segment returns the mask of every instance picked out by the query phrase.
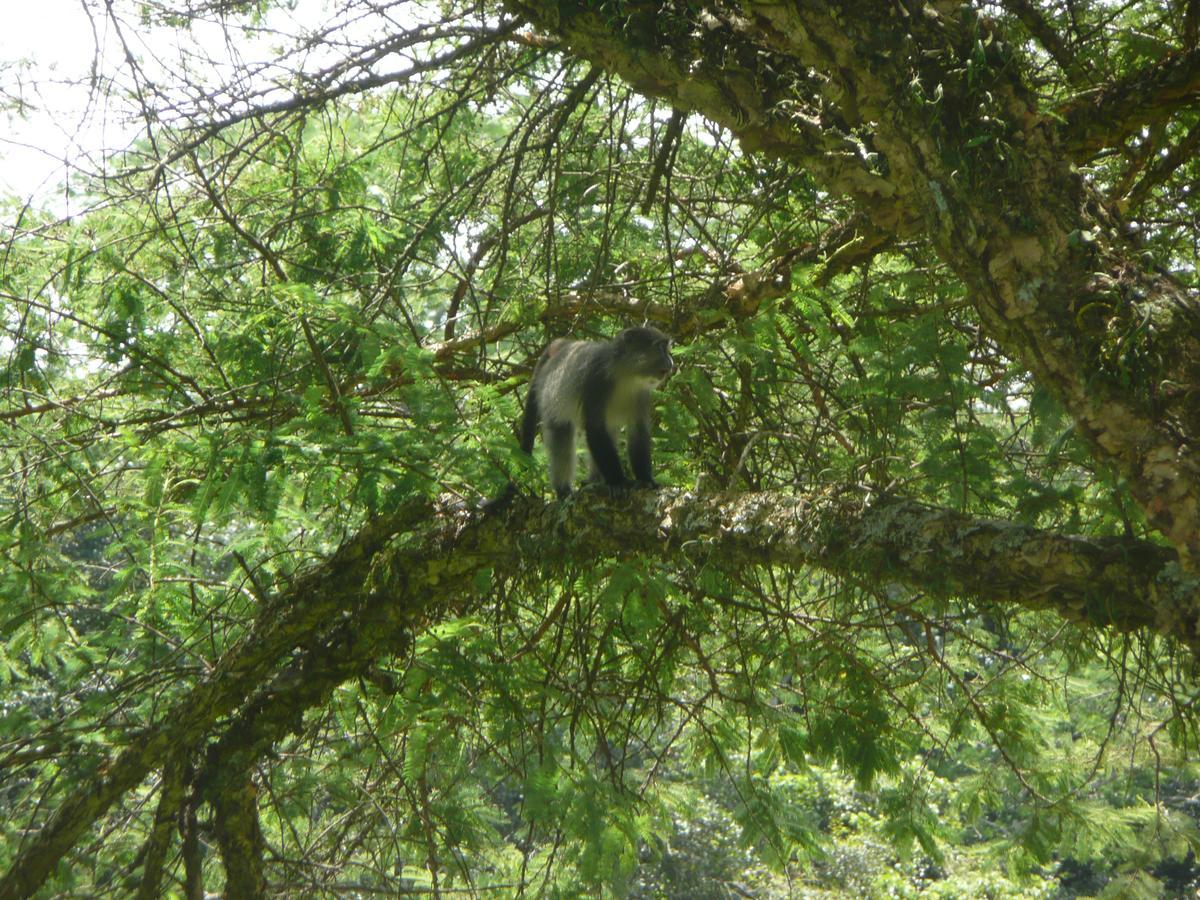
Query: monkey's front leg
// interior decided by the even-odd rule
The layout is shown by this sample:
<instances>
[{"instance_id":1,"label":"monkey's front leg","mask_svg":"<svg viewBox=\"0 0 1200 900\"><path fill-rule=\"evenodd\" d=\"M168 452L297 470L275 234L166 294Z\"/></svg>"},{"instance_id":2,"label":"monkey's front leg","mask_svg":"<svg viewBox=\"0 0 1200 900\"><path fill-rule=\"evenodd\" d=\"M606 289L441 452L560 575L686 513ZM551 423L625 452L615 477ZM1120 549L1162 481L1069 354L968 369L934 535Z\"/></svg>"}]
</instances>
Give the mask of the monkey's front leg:
<instances>
[{"instance_id":1,"label":"monkey's front leg","mask_svg":"<svg viewBox=\"0 0 1200 900\"><path fill-rule=\"evenodd\" d=\"M594 428L589 426L586 431L588 447L593 463L608 487L620 489L629 485L622 469L618 452L611 436L605 427Z\"/></svg>"},{"instance_id":2,"label":"monkey's front leg","mask_svg":"<svg viewBox=\"0 0 1200 900\"><path fill-rule=\"evenodd\" d=\"M629 485L622 469L619 454L610 429L607 407L607 391L591 391L584 395L584 429L593 468L598 471L607 486L612 489L620 489Z\"/></svg>"},{"instance_id":3,"label":"monkey's front leg","mask_svg":"<svg viewBox=\"0 0 1200 900\"><path fill-rule=\"evenodd\" d=\"M653 475L651 457L651 438L648 426L638 423L631 428L628 443L628 448L631 466L636 480L639 486L655 489L660 487Z\"/></svg>"},{"instance_id":4,"label":"monkey's front leg","mask_svg":"<svg viewBox=\"0 0 1200 900\"><path fill-rule=\"evenodd\" d=\"M652 416L650 395L647 390L638 397L635 418L629 425L628 449L632 470L639 485L654 489L660 488L654 477L651 460L651 426Z\"/></svg>"}]
</instances>

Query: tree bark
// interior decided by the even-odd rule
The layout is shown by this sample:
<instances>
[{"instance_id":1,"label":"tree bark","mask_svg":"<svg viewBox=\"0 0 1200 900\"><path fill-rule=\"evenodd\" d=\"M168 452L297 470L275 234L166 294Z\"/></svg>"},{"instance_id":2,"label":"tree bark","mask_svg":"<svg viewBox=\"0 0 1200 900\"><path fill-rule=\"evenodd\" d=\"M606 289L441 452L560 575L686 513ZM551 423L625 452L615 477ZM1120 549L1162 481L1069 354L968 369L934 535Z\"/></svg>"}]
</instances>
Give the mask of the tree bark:
<instances>
[{"instance_id":1,"label":"tree bark","mask_svg":"<svg viewBox=\"0 0 1200 900\"><path fill-rule=\"evenodd\" d=\"M225 897L231 900L256 900L266 895L266 881L263 869L263 854L265 844L258 818L257 805L257 790L247 774L243 773L241 778L228 778L213 800L215 831L226 873Z\"/></svg>"},{"instance_id":2,"label":"tree bark","mask_svg":"<svg viewBox=\"0 0 1200 900\"><path fill-rule=\"evenodd\" d=\"M181 839L181 853L184 870L184 897L188 900L203 900L205 893L203 883L203 853L199 835L199 826L197 808L198 802L193 792L186 800L180 814L179 828ZM187 769L187 776L190 783L192 771L190 765Z\"/></svg>"},{"instance_id":3,"label":"tree bark","mask_svg":"<svg viewBox=\"0 0 1200 900\"><path fill-rule=\"evenodd\" d=\"M152 829L145 848L143 868L137 895L138 900L153 900L161 895L161 885L166 855L169 848L171 835L185 796L184 767L179 759L168 761L164 768L160 788L160 796Z\"/></svg>"}]
</instances>

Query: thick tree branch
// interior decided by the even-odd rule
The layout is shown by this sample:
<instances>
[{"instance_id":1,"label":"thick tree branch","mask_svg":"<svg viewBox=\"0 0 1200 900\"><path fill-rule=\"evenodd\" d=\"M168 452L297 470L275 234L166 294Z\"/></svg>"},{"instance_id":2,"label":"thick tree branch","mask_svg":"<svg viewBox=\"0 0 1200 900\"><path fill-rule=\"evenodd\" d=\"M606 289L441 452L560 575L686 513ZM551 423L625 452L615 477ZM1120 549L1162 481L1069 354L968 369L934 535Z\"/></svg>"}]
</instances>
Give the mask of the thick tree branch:
<instances>
[{"instance_id":1,"label":"thick tree branch","mask_svg":"<svg viewBox=\"0 0 1200 900\"><path fill-rule=\"evenodd\" d=\"M1084 79L1084 74L1075 55L1062 38L1059 31L1045 16L1042 10L1031 0L1003 0L1002 5L1018 18L1024 26L1056 63L1072 84L1079 85Z\"/></svg>"},{"instance_id":2,"label":"thick tree branch","mask_svg":"<svg viewBox=\"0 0 1200 900\"><path fill-rule=\"evenodd\" d=\"M285 736L300 730L304 711L322 705L340 684L368 673L381 655L403 655L409 643L410 630L386 631L387 622L376 618L387 609L372 609L357 616L341 619L330 633L320 635L264 685L256 690L239 712L224 725L224 734L208 748L204 767L196 778L197 795L208 800L220 792L227 772L247 772L260 757Z\"/></svg>"},{"instance_id":3,"label":"thick tree branch","mask_svg":"<svg viewBox=\"0 0 1200 900\"><path fill-rule=\"evenodd\" d=\"M203 849L200 841L197 809L199 802L193 791L187 799L180 815L179 828L181 840L181 854L184 870L184 895L187 900L203 900L205 893L203 885ZM186 773L189 781L193 771L189 766Z\"/></svg>"},{"instance_id":4,"label":"thick tree branch","mask_svg":"<svg viewBox=\"0 0 1200 900\"><path fill-rule=\"evenodd\" d=\"M265 842L258 819L257 802L257 790L248 776L244 774L240 781L229 780L213 799L215 833L226 873L225 897L253 900L266 895L266 881L263 869L263 856Z\"/></svg>"},{"instance_id":5,"label":"thick tree branch","mask_svg":"<svg viewBox=\"0 0 1200 900\"><path fill-rule=\"evenodd\" d=\"M1062 133L1066 152L1076 161L1086 161L1103 149L1121 144L1143 127L1165 121L1180 109L1200 103L1200 49L1193 49L1186 52L1173 54L1155 64L1142 69L1098 90L1081 94L1057 112L1067 120Z\"/></svg>"},{"instance_id":6,"label":"thick tree branch","mask_svg":"<svg viewBox=\"0 0 1200 900\"><path fill-rule=\"evenodd\" d=\"M687 571L701 554L705 565L744 570L747 565L820 568L869 583L906 585L922 592L1056 611L1075 621L1127 630L1153 628L1197 647L1197 581L1183 573L1171 549L1133 539L1073 537L892 498L869 499L858 489L805 497L764 493L703 496L678 491L642 492L611 498L582 496L561 504L520 497L505 517L484 517L463 508L438 514L423 505L372 524L263 608L254 631L225 655L211 676L185 695L162 721L132 737L129 747L69 796L21 851L0 883L0 900L34 893L72 846L115 802L173 755L195 747L216 729L224 735L213 746L203 780L240 823L250 810L244 783L230 794L222 774L243 771L274 742L296 728L304 711L323 702L335 685L366 670L374 660L399 653L426 623L464 612L480 600L477 572L515 573L530 561L550 568L586 556L657 558Z\"/></svg>"},{"instance_id":7,"label":"thick tree branch","mask_svg":"<svg viewBox=\"0 0 1200 900\"><path fill-rule=\"evenodd\" d=\"M1157 155L1138 181L1123 199L1124 207L1134 211L1139 209L1154 188L1171 177L1178 168L1195 157L1200 148L1200 123L1196 123L1177 143L1170 147L1165 155Z\"/></svg>"},{"instance_id":8,"label":"thick tree branch","mask_svg":"<svg viewBox=\"0 0 1200 900\"><path fill-rule=\"evenodd\" d=\"M848 194L868 210L882 198L916 216L937 253L964 283L992 336L1066 406L1097 457L1123 475L1148 518L1181 551L1186 565L1200 566L1200 407L1200 303L1176 282L1146 265L1097 191L1073 169L1067 147L1078 149L1087 121L1104 121L1092 111L1062 131L1052 126L1021 78L1021 67L1000 41L983 42L989 26L966 6L947 16L936 4L922 5L904 17L882 0L782 4L769 0L746 0L737 19L735 41L760 47L758 55L740 55L736 67L694 37L716 13L704 8L694 13L697 28L657 35L650 9L634 5L629 16L610 20L605 8L543 0L510 0L510 4L562 38L568 47L653 94L704 112L740 135L748 149L762 148L806 166L831 189ZM827 78L822 119L789 110L784 98L761 95L768 107L740 117L722 105L741 82L771 81L767 69L816 72ZM1198 86L1200 60L1191 52L1159 66L1146 91L1124 83L1104 95L1103 108L1122 102L1168 104L1190 101ZM858 155L851 170L834 166L838 152L822 123L839 119L874 129L869 142L886 162L884 179Z\"/></svg>"},{"instance_id":9,"label":"thick tree branch","mask_svg":"<svg viewBox=\"0 0 1200 900\"><path fill-rule=\"evenodd\" d=\"M144 849L144 860L142 874L137 894L138 900L153 900L161 895L161 885L166 855L170 845L170 838L183 803L186 786L184 782L184 767L179 759L169 760L164 769L159 790L160 794L154 822Z\"/></svg>"},{"instance_id":10,"label":"thick tree branch","mask_svg":"<svg viewBox=\"0 0 1200 900\"><path fill-rule=\"evenodd\" d=\"M800 159L833 190L853 197L879 229L910 236L919 230L919 220L902 204L896 202L894 185L866 160L862 145L847 134L846 122L835 121L836 110L826 107L821 97L827 82L809 75L807 67L768 53L741 16L721 9L705 10L688 36L677 34L669 45L655 36L663 8L651 3L627 4L621 27L609 23L596 11L563 3L510 0L504 5L561 37L569 50L600 65L647 96L663 98L678 110L698 113L727 128L738 137L744 149L781 158Z\"/></svg>"},{"instance_id":11,"label":"thick tree branch","mask_svg":"<svg viewBox=\"0 0 1200 900\"><path fill-rule=\"evenodd\" d=\"M663 134L653 165L642 208L643 215L649 215L656 197L661 179L668 169L677 149L677 145L687 119L687 114L680 110L673 110L671 118Z\"/></svg>"}]
</instances>

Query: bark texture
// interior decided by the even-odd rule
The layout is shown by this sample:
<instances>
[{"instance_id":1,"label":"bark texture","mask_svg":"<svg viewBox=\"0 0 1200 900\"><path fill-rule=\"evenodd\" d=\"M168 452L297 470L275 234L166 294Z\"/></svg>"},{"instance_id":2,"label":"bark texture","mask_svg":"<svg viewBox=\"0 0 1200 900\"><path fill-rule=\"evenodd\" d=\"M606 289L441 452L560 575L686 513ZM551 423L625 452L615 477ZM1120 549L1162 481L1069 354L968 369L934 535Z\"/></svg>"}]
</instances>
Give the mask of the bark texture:
<instances>
[{"instance_id":1,"label":"bark texture","mask_svg":"<svg viewBox=\"0 0 1200 900\"><path fill-rule=\"evenodd\" d=\"M237 783L228 783L213 801L215 831L226 873L225 897L231 900L256 900L266 895L266 881L263 869L263 854L265 844L257 814L257 790L248 777L244 777Z\"/></svg>"},{"instance_id":2,"label":"bark texture","mask_svg":"<svg viewBox=\"0 0 1200 900\"><path fill-rule=\"evenodd\" d=\"M144 863L137 893L138 900L153 900L161 895L161 885L166 857L176 816L184 798L184 783L182 767L178 760L171 760L164 768L160 786L160 795L153 828L144 850Z\"/></svg>"}]
</instances>

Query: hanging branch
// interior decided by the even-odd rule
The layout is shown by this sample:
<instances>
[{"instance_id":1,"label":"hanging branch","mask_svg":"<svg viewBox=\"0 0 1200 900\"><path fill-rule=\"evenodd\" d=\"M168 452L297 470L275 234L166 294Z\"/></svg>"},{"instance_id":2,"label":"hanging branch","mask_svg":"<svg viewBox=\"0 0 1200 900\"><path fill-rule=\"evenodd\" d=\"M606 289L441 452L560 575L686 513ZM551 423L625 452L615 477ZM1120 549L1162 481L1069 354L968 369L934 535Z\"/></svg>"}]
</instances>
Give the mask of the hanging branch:
<instances>
[{"instance_id":1,"label":"hanging branch","mask_svg":"<svg viewBox=\"0 0 1200 900\"><path fill-rule=\"evenodd\" d=\"M649 215L655 198L657 194L660 181L673 160L678 148L678 142L687 119L686 111L675 108L667 125L655 159L642 208L642 215Z\"/></svg>"}]
</instances>

